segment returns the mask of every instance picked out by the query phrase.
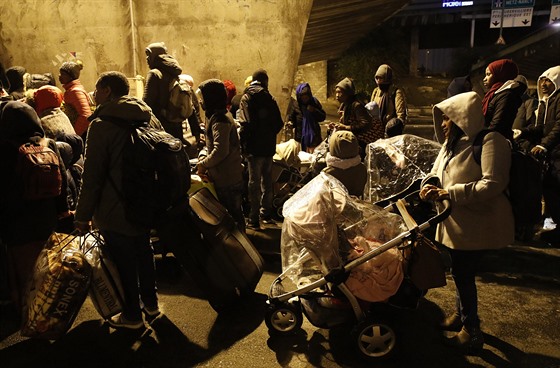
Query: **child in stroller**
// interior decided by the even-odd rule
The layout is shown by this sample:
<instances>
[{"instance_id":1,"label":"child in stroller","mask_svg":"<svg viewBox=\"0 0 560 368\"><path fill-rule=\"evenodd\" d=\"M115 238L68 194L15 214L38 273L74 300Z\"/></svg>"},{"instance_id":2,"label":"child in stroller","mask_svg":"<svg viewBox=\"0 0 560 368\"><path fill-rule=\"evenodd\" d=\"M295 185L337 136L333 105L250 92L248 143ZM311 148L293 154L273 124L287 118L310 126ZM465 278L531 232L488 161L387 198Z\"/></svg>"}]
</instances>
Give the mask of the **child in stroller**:
<instances>
[{"instance_id":1,"label":"child in stroller","mask_svg":"<svg viewBox=\"0 0 560 368\"><path fill-rule=\"evenodd\" d=\"M405 266L400 247L410 246L415 233L424 230L447 216L448 210L412 230L408 230L402 218L398 215L375 205L350 197L341 183L329 174L321 173L287 201L284 207L285 218L282 229L281 248L283 273L276 278L270 289L265 320L271 334L286 334L301 328L304 313L313 326L329 328L345 323L356 322L352 332L352 338L360 355L373 361L389 357L394 351L397 339L394 328L376 307L380 304L386 305L387 300L398 291L405 276Z\"/></svg>"}]
</instances>

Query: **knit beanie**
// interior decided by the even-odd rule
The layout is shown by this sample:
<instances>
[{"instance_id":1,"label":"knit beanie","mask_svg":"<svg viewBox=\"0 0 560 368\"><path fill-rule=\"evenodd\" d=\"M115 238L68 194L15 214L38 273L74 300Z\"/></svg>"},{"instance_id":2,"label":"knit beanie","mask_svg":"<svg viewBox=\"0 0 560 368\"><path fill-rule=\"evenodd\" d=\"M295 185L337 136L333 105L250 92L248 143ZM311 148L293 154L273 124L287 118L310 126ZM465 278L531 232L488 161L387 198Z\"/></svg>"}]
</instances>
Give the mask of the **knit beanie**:
<instances>
[{"instance_id":1,"label":"knit beanie","mask_svg":"<svg viewBox=\"0 0 560 368\"><path fill-rule=\"evenodd\" d=\"M77 60L76 62L72 61L68 61L63 63L60 68L60 72L64 72L67 74L74 80L79 78L81 70L83 69L83 65L81 61Z\"/></svg>"},{"instance_id":2,"label":"knit beanie","mask_svg":"<svg viewBox=\"0 0 560 368\"><path fill-rule=\"evenodd\" d=\"M352 132L343 130L341 131L337 131L332 134L329 141L329 153L333 156L342 159L348 159L353 158L359 155L359 145L356 136Z\"/></svg>"},{"instance_id":3,"label":"knit beanie","mask_svg":"<svg viewBox=\"0 0 560 368\"><path fill-rule=\"evenodd\" d=\"M375 77L382 77L384 81L383 84L392 84L393 82L393 73L392 69L389 65L385 64L381 64L378 68L376 72Z\"/></svg>"},{"instance_id":4,"label":"knit beanie","mask_svg":"<svg viewBox=\"0 0 560 368\"><path fill-rule=\"evenodd\" d=\"M226 89L227 93L227 105L230 105L231 101L236 94L237 93L236 88L234 84L231 80L224 80L223 83Z\"/></svg>"},{"instance_id":5,"label":"knit beanie","mask_svg":"<svg viewBox=\"0 0 560 368\"><path fill-rule=\"evenodd\" d=\"M63 95L61 90L55 86L45 85L36 90L34 93L35 109L38 115L41 115L43 111L52 108L60 107L63 101Z\"/></svg>"},{"instance_id":6,"label":"knit beanie","mask_svg":"<svg viewBox=\"0 0 560 368\"><path fill-rule=\"evenodd\" d=\"M269 78L267 73L266 70L262 69L257 69L252 75L252 81L258 81L262 83L260 84L267 85L268 83Z\"/></svg>"},{"instance_id":7,"label":"knit beanie","mask_svg":"<svg viewBox=\"0 0 560 368\"><path fill-rule=\"evenodd\" d=\"M164 43L165 42L156 42L148 45L146 49L146 53L150 56L154 57L158 55L165 54L167 53L167 48Z\"/></svg>"},{"instance_id":8,"label":"knit beanie","mask_svg":"<svg viewBox=\"0 0 560 368\"><path fill-rule=\"evenodd\" d=\"M215 79L210 79L201 83L198 88L201 92L203 100L206 113L210 115L219 110L226 110L226 106L227 94L224 84L221 80Z\"/></svg>"},{"instance_id":9,"label":"knit beanie","mask_svg":"<svg viewBox=\"0 0 560 368\"><path fill-rule=\"evenodd\" d=\"M9 87L8 92L16 91L24 87L24 76L26 72L25 68L21 66L14 66L7 69L5 73L7 79L9 83Z\"/></svg>"},{"instance_id":10,"label":"knit beanie","mask_svg":"<svg viewBox=\"0 0 560 368\"><path fill-rule=\"evenodd\" d=\"M351 78L346 77L336 85L336 88L340 88L342 90L347 94L352 96L355 95L355 89L353 81Z\"/></svg>"}]
</instances>

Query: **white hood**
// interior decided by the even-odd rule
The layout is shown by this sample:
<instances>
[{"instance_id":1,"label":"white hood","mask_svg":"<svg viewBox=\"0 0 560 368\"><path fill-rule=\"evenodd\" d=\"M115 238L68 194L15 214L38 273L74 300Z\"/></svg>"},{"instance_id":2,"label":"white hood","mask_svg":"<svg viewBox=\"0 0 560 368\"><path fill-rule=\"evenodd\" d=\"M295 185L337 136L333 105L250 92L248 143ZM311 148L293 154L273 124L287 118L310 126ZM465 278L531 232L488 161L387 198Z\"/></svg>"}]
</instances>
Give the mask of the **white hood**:
<instances>
[{"instance_id":1,"label":"white hood","mask_svg":"<svg viewBox=\"0 0 560 368\"><path fill-rule=\"evenodd\" d=\"M445 139L441 124L443 120L443 114L447 115L459 128L461 128L469 139L473 139L479 131L483 129L484 125L484 117L482 111L482 101L479 95L475 92L471 91L455 95L437 104L433 108L433 114L434 128L438 142L443 143Z\"/></svg>"}]
</instances>

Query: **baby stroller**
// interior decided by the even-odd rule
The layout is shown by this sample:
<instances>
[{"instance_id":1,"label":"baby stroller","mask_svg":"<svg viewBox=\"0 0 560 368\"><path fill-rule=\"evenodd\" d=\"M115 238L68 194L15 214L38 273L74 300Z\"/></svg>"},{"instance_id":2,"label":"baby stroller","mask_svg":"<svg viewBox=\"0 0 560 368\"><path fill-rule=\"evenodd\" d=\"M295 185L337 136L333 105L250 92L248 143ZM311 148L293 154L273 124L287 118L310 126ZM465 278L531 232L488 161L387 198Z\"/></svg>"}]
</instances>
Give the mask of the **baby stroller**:
<instances>
[{"instance_id":1,"label":"baby stroller","mask_svg":"<svg viewBox=\"0 0 560 368\"><path fill-rule=\"evenodd\" d=\"M387 302L400 288L405 278L402 253L405 248L410 248L419 233L445 219L450 213L449 201L444 201L442 210L434 217L412 229L408 229L404 219L393 211L400 213L407 210L402 201L390 204L385 208L350 197L341 183L329 174L321 173L287 201L284 207L284 221L282 230L281 251L283 272L272 283L268 296L265 322L271 335L289 334L301 328L304 314L313 325L320 328L329 328L353 322L352 341L360 356L375 361L388 358L395 351L397 336L390 320L383 315Z\"/></svg>"},{"instance_id":2,"label":"baby stroller","mask_svg":"<svg viewBox=\"0 0 560 368\"><path fill-rule=\"evenodd\" d=\"M322 149L327 146L322 143L319 145L313 154L301 151L301 144L293 139L276 145L276 153L273 157L273 162L272 175L275 183L273 202L273 206L278 217L282 219L282 208L287 199L300 189L321 171L320 164L326 154L326 149Z\"/></svg>"}]
</instances>

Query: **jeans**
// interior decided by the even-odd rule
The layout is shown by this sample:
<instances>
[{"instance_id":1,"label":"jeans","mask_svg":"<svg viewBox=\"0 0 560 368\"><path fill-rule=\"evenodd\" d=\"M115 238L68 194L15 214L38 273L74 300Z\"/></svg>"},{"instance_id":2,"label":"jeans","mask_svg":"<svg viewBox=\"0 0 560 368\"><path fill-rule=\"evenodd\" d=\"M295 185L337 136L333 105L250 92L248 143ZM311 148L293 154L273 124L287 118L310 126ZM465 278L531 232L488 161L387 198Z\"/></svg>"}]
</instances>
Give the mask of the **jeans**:
<instances>
[{"instance_id":1,"label":"jeans","mask_svg":"<svg viewBox=\"0 0 560 368\"><path fill-rule=\"evenodd\" d=\"M239 183L228 187L221 188L215 187L216 193L221 204L223 204L226 209L236 222L238 227L240 231L245 232L245 220L243 212L242 204L243 198L242 200L244 182Z\"/></svg>"},{"instance_id":2,"label":"jeans","mask_svg":"<svg viewBox=\"0 0 560 368\"><path fill-rule=\"evenodd\" d=\"M141 303L145 306L152 308L158 306L157 290L156 283L156 274L153 249L150 243L149 232L138 236L129 236L111 231L102 231L101 233L105 240L107 249L114 261L120 276L123 288L124 296L124 304L122 314L127 320L135 321L142 320Z\"/></svg>"},{"instance_id":3,"label":"jeans","mask_svg":"<svg viewBox=\"0 0 560 368\"><path fill-rule=\"evenodd\" d=\"M272 214L273 190L272 175L272 169L273 157L265 157L249 156L248 159L249 166L248 167L249 171L248 194L250 205L250 210L249 219L251 223L259 223L259 214L264 218L270 217Z\"/></svg>"},{"instance_id":4,"label":"jeans","mask_svg":"<svg viewBox=\"0 0 560 368\"><path fill-rule=\"evenodd\" d=\"M480 320L478 314L477 289L476 287L475 278L479 263L486 251L466 251L449 249L452 262L451 272L456 286L456 307L465 327L471 327L480 328Z\"/></svg>"}]
</instances>

